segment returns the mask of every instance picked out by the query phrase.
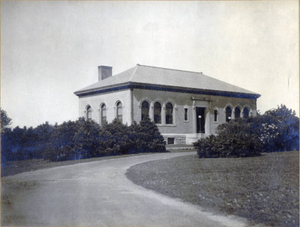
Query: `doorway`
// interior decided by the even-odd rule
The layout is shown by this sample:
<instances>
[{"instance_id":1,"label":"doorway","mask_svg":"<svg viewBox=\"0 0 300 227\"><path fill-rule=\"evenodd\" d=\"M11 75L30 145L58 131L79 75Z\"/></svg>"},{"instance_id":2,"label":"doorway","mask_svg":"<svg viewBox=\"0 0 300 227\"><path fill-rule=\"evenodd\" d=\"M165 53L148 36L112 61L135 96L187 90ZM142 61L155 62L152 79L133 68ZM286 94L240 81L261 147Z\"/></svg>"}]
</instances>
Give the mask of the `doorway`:
<instances>
[{"instance_id":1,"label":"doorway","mask_svg":"<svg viewBox=\"0 0 300 227\"><path fill-rule=\"evenodd\" d=\"M197 129L197 133L205 133L205 108L201 107L196 107L196 115Z\"/></svg>"}]
</instances>

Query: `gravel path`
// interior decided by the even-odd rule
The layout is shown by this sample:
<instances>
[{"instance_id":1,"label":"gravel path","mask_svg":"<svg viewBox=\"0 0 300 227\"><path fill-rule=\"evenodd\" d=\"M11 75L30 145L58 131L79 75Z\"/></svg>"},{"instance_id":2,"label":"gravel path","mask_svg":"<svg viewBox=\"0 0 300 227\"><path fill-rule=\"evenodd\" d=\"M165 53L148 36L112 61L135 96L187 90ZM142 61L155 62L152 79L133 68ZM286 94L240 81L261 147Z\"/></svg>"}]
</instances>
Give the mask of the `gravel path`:
<instances>
[{"instance_id":1,"label":"gravel path","mask_svg":"<svg viewBox=\"0 0 300 227\"><path fill-rule=\"evenodd\" d=\"M106 160L92 162L41 170L19 174L13 176L2 178L2 225L27 226L129 226L211 226L245 226L245 222L235 217L218 216L203 211L200 207L161 195L136 185L126 178L125 173L130 166L145 162L195 154L195 151L185 153L165 153Z\"/></svg>"}]
</instances>

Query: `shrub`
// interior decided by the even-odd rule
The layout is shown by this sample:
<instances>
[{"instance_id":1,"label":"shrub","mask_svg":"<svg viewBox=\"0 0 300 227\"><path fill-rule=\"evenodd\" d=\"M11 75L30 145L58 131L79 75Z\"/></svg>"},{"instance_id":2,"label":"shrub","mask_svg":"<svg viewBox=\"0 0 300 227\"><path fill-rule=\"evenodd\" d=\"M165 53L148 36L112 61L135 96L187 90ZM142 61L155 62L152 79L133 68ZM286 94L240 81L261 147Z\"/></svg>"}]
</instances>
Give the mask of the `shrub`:
<instances>
[{"instance_id":1,"label":"shrub","mask_svg":"<svg viewBox=\"0 0 300 227\"><path fill-rule=\"evenodd\" d=\"M294 110L288 109L284 104L279 107L268 111L263 115L259 115L253 118L243 119L239 118L223 124L219 125L217 131L217 136L213 136L197 141L194 145L198 152L199 158L212 157L246 157L259 155L262 152L271 152L282 151L299 150L299 119L296 115Z\"/></svg>"},{"instance_id":2,"label":"shrub","mask_svg":"<svg viewBox=\"0 0 300 227\"><path fill-rule=\"evenodd\" d=\"M49 160L54 161L75 159L74 155L72 154L72 150L74 147L74 140L73 140L76 130L76 122L70 121L66 122L62 124L57 126L51 135L48 143L47 144L46 148L43 152L43 158Z\"/></svg>"},{"instance_id":3,"label":"shrub","mask_svg":"<svg viewBox=\"0 0 300 227\"><path fill-rule=\"evenodd\" d=\"M76 121L69 121L57 126L51 135L50 139L44 152L44 158L52 161L75 160L100 156L97 152L100 144L100 139L99 134L101 133L101 129L99 125L93 121L87 121L83 118L80 118Z\"/></svg>"},{"instance_id":4,"label":"shrub","mask_svg":"<svg viewBox=\"0 0 300 227\"><path fill-rule=\"evenodd\" d=\"M115 119L113 122L104 126L102 133L100 135L101 141L101 145L100 146L106 150L108 156L109 155L114 155L125 154L129 153L130 148L134 146L132 140L130 140L130 131L128 126L121 123L119 120Z\"/></svg>"},{"instance_id":5,"label":"shrub","mask_svg":"<svg viewBox=\"0 0 300 227\"><path fill-rule=\"evenodd\" d=\"M159 131L155 123L151 122L149 118L145 117L139 124L134 123L130 126L124 125L116 119L111 123L106 125L103 129L100 135L101 141L100 147L106 149L101 149L109 155L113 155L134 153L147 152L166 152L165 144L164 140Z\"/></svg>"},{"instance_id":6,"label":"shrub","mask_svg":"<svg viewBox=\"0 0 300 227\"><path fill-rule=\"evenodd\" d=\"M52 135L57 127L55 127L47 122L44 123L38 126L34 129L35 134L37 135L37 139L35 145L36 150L35 154L35 158L43 158L43 150L44 152L47 147L47 146L50 142L51 137L52 139Z\"/></svg>"},{"instance_id":7,"label":"shrub","mask_svg":"<svg viewBox=\"0 0 300 227\"><path fill-rule=\"evenodd\" d=\"M197 150L198 156L200 158L206 158L229 157L247 157L256 156L260 154L261 148L261 142L251 128L251 125L244 119L236 119L238 120L233 120L228 123L223 124L218 127L218 136L212 135L206 138L202 139L195 143L194 142L194 146Z\"/></svg>"},{"instance_id":8,"label":"shrub","mask_svg":"<svg viewBox=\"0 0 300 227\"><path fill-rule=\"evenodd\" d=\"M27 129L26 127L23 128L17 127L12 130L8 128L6 128L2 131L1 136L1 156L2 154L1 160L2 162L27 159L33 157L35 150L33 145L34 145L36 138L35 134L32 128Z\"/></svg>"},{"instance_id":9,"label":"shrub","mask_svg":"<svg viewBox=\"0 0 300 227\"><path fill-rule=\"evenodd\" d=\"M151 122L148 116L145 116L143 120L138 124L135 123L130 126L130 138L133 142L134 140L134 146L132 150L131 148L131 153L140 152L166 152L165 142L156 125L154 122Z\"/></svg>"},{"instance_id":10,"label":"shrub","mask_svg":"<svg viewBox=\"0 0 300 227\"><path fill-rule=\"evenodd\" d=\"M1 163L3 163L9 161L16 160L16 152L12 152L15 150L15 142L13 137L13 133L11 129L4 129L2 133L1 134Z\"/></svg>"}]
</instances>

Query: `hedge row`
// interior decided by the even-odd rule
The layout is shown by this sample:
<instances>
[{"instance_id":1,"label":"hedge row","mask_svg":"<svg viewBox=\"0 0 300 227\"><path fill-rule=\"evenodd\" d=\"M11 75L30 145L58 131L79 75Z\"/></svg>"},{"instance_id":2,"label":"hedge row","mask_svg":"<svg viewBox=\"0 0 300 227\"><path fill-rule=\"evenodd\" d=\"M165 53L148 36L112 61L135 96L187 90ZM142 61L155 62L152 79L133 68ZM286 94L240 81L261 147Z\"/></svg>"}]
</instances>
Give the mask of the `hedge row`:
<instances>
[{"instance_id":1,"label":"hedge row","mask_svg":"<svg viewBox=\"0 0 300 227\"><path fill-rule=\"evenodd\" d=\"M75 121L69 121L62 124L53 126L46 123L41 125L36 128L22 129L17 127L13 130L7 129L1 136L2 141L1 145L2 151L2 162L14 160L37 158L42 158L48 160L55 161L81 159L103 156L145 152L166 152L164 140L155 124L146 118L139 124L134 123L132 126L123 125L120 121L115 120L101 128L98 124L92 121L86 121L83 117Z\"/></svg>"}]
</instances>

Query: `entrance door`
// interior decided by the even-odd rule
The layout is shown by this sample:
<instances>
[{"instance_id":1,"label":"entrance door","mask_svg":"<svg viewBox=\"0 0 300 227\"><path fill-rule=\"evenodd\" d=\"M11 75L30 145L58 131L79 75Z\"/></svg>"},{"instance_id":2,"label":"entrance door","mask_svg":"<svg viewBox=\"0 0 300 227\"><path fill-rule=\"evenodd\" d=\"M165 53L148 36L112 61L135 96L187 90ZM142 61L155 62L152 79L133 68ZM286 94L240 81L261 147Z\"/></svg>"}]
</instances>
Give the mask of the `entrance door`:
<instances>
[{"instance_id":1,"label":"entrance door","mask_svg":"<svg viewBox=\"0 0 300 227\"><path fill-rule=\"evenodd\" d=\"M201 107L196 107L196 115L197 129L197 133L205 133L205 108Z\"/></svg>"}]
</instances>

